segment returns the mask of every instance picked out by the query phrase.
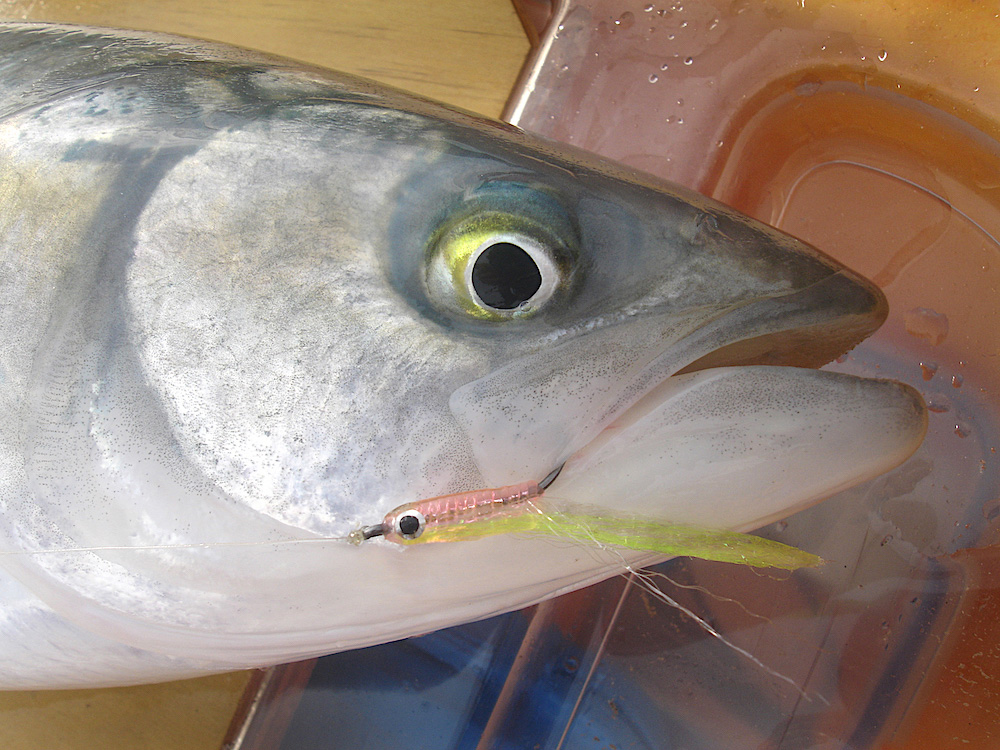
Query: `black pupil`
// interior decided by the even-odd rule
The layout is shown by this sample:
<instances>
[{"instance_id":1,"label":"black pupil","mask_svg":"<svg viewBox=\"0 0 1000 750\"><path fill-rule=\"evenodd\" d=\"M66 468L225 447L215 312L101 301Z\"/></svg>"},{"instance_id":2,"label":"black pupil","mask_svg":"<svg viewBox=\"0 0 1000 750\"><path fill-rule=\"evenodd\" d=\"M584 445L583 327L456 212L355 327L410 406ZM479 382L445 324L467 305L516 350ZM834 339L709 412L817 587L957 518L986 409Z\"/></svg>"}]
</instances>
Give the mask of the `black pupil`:
<instances>
[{"instance_id":1,"label":"black pupil","mask_svg":"<svg viewBox=\"0 0 1000 750\"><path fill-rule=\"evenodd\" d=\"M416 535L420 528L420 522L418 518L412 515L405 515L399 518L399 528L401 535L408 537Z\"/></svg>"},{"instance_id":2,"label":"black pupil","mask_svg":"<svg viewBox=\"0 0 1000 750\"><path fill-rule=\"evenodd\" d=\"M540 288L542 281L541 274L535 262L525 250L514 244L506 242L499 242L484 249L474 264L472 271L472 285L482 302L495 309L508 310L516 308L528 301Z\"/></svg>"}]
</instances>

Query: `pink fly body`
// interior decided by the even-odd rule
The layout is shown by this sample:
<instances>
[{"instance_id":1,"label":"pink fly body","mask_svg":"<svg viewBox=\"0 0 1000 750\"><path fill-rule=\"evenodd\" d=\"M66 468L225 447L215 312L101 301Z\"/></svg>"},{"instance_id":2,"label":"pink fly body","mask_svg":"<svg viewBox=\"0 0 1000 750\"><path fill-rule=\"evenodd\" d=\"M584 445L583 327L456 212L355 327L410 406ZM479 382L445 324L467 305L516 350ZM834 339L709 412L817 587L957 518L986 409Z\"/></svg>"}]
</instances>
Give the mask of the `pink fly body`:
<instances>
[{"instance_id":1,"label":"pink fly body","mask_svg":"<svg viewBox=\"0 0 1000 750\"><path fill-rule=\"evenodd\" d=\"M400 543L413 540L424 532L445 525L449 526L489 520L501 516L507 516L528 509L528 501L541 495L542 491L537 482L529 481L513 485L454 494L425 499L399 506L384 517L382 524L385 539Z\"/></svg>"}]
</instances>

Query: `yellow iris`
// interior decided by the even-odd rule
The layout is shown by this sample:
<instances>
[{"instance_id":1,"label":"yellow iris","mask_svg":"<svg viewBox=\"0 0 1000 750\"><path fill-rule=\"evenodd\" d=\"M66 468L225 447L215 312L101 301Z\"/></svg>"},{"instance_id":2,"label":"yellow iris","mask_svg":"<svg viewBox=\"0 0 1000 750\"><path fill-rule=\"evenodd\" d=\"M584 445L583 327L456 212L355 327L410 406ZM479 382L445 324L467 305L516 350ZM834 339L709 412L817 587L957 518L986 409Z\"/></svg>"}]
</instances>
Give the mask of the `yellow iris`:
<instances>
[{"instance_id":1,"label":"yellow iris","mask_svg":"<svg viewBox=\"0 0 1000 750\"><path fill-rule=\"evenodd\" d=\"M569 273L574 246L572 233L564 220L544 220L551 217L552 211L545 211L543 218L535 218L531 213L540 213L537 200L522 213L509 210L511 202L508 195L501 208L490 207L487 200L474 199L459 216L445 223L428 243L426 277L429 296L436 305L480 320L499 321L532 316L558 290ZM488 249L498 244L511 244L524 251L538 269L542 284L528 298L506 310L483 302L473 283L472 270L480 256Z\"/></svg>"}]
</instances>

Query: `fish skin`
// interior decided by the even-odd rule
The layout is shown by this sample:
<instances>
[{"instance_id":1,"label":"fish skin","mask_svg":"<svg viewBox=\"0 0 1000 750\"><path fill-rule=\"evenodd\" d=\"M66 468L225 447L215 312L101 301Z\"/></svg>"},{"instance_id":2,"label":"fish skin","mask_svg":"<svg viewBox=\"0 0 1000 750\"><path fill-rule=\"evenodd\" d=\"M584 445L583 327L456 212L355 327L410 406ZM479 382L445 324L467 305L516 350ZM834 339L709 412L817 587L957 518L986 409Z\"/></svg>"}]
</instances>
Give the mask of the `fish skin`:
<instances>
[{"instance_id":1,"label":"fish skin","mask_svg":"<svg viewBox=\"0 0 1000 750\"><path fill-rule=\"evenodd\" d=\"M302 539L345 535L406 500L544 476L653 385L669 325L704 334L670 369L753 362L817 366L837 356L877 328L887 313L878 289L806 245L687 190L499 124L364 81L216 45L139 33L38 25L5 25L0 30L0 324L8 343L0 354L0 499L4 550ZM514 555L491 540L480 547L430 551L324 545L0 557L0 655L8 687L59 687L140 682L271 663L397 638L521 606L612 573L579 551L520 546ZM427 244L443 220L463 211L484 184L539 195L525 210L560 219L573 235L565 280L546 307L530 318L485 322L456 312L451 301L432 297L424 281ZM510 384L516 398L462 419L457 391L498 393L495 372L531 361L530 377ZM522 442L515 458L495 461L472 438L481 423ZM596 393L554 385L571 364L575 386L608 372L609 391ZM538 570L513 572L492 564L538 554ZM546 393L544 434L532 431L538 393ZM602 405L604 416L578 423L580 404Z\"/></svg>"}]
</instances>

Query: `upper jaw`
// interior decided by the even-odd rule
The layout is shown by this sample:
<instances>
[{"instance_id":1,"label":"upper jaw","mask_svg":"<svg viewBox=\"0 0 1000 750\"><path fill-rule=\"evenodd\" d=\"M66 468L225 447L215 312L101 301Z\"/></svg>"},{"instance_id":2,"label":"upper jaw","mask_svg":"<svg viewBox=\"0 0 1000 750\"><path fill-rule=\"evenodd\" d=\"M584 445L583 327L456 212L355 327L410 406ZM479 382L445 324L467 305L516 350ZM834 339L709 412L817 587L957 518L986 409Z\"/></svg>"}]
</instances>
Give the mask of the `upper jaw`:
<instances>
[{"instance_id":1,"label":"upper jaw","mask_svg":"<svg viewBox=\"0 0 1000 750\"><path fill-rule=\"evenodd\" d=\"M752 364L787 365L802 367L820 367L851 349L877 329L887 317L888 307L884 294L875 285L845 269L831 274L813 284L783 296L759 299L738 308L727 316L724 327L729 334L719 338L719 345L683 368L679 372L688 372L716 367Z\"/></svg>"}]
</instances>

